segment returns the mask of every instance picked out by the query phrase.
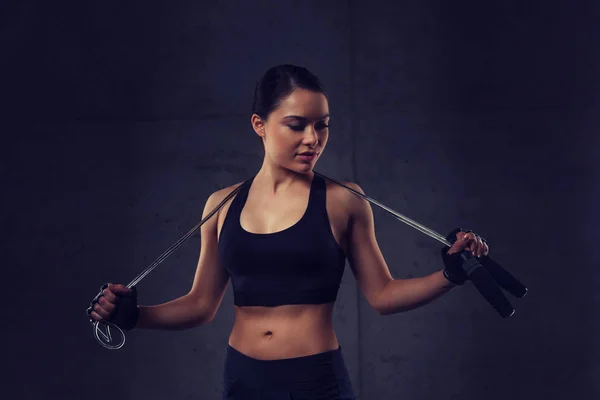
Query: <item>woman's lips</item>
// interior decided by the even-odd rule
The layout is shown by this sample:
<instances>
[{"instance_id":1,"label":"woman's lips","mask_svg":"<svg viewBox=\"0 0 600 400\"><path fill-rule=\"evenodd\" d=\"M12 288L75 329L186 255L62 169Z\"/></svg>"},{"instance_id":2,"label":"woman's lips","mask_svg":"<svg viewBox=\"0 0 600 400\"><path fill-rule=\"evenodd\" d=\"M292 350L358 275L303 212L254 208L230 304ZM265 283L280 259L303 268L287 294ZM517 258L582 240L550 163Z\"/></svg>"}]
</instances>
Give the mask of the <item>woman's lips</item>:
<instances>
[{"instance_id":1,"label":"woman's lips","mask_svg":"<svg viewBox=\"0 0 600 400\"><path fill-rule=\"evenodd\" d=\"M301 160L306 162L310 162L314 160L318 154L319 153L304 153L302 154L298 154L297 157Z\"/></svg>"}]
</instances>

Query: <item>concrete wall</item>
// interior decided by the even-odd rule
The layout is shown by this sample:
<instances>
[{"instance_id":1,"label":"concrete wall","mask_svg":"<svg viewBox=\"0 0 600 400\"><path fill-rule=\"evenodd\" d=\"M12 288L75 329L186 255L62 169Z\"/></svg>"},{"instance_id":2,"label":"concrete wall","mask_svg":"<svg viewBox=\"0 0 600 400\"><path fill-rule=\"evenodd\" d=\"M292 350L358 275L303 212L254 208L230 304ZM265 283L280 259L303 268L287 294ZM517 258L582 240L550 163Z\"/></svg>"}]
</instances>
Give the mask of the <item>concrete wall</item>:
<instances>
[{"instance_id":1,"label":"concrete wall","mask_svg":"<svg viewBox=\"0 0 600 400\"><path fill-rule=\"evenodd\" d=\"M206 1L159 5L92 2L13 4L2 17L2 94L3 102L2 223L6 280L3 312L6 390L10 398L105 399L107 395L127 399L219 399L225 348L234 317L231 287L213 324L185 332L132 331L124 348L113 353L97 345L83 311L105 281L128 282L199 221L206 198L217 189L252 176L260 167L261 153L249 123L252 92L255 82L268 67L286 62L303 65L315 72L329 89L332 115L330 143L316 170L335 178L357 181L370 196L443 234L457 226L472 227L490 240L494 257L531 287L524 300L512 300L518 311L511 319L501 320L470 285L453 291L432 304L409 313L380 317L367 305L348 267L336 307L335 324L359 399L593 399L600 393L593 380L600 372L598 344L598 261L594 251L600 194L598 91L597 10L583 3L558 5L554 2L485 4L369 1L287 2ZM375 208L377 238L395 278L423 276L442 268L437 243ZM200 250L198 233L138 286L141 304L164 302L188 292Z\"/></svg>"}]
</instances>

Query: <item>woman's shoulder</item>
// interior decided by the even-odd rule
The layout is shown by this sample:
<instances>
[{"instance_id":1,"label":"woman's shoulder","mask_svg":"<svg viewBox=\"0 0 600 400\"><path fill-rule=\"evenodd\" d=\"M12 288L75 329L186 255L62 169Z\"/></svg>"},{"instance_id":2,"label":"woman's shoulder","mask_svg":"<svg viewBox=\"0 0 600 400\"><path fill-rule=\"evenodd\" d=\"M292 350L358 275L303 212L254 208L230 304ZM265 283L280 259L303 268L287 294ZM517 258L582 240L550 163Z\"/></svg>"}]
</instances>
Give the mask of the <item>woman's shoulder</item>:
<instances>
[{"instance_id":1,"label":"woman's shoulder","mask_svg":"<svg viewBox=\"0 0 600 400\"><path fill-rule=\"evenodd\" d=\"M346 188L347 187L364 195L365 194L363 190L357 183L350 181L340 181L345 187L341 186L336 183L331 182L327 180L327 189L328 193L332 192L332 195L337 196L343 196L348 199L358 197L356 195Z\"/></svg>"},{"instance_id":2,"label":"woman's shoulder","mask_svg":"<svg viewBox=\"0 0 600 400\"><path fill-rule=\"evenodd\" d=\"M212 193L207 200L206 203L205 209L213 209L219 204L236 189L246 181L242 181L218 190Z\"/></svg>"},{"instance_id":3,"label":"woman's shoulder","mask_svg":"<svg viewBox=\"0 0 600 400\"><path fill-rule=\"evenodd\" d=\"M340 186L337 183L327 182L327 195L331 197L336 203L343 207L351 214L356 211L357 207L361 207L365 202L361 198L351 191L346 188L347 187L361 194L365 194L362 188L357 183L350 181L340 181L345 187Z\"/></svg>"}]
</instances>

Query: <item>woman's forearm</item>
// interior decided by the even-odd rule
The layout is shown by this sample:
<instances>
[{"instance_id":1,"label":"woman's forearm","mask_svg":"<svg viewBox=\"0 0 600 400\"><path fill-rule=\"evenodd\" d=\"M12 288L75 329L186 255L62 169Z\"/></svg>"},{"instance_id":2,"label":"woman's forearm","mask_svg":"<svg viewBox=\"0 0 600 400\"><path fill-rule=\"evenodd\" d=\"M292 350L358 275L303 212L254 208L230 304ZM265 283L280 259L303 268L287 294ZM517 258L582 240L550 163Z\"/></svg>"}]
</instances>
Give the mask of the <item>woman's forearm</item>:
<instances>
[{"instance_id":1,"label":"woman's forearm","mask_svg":"<svg viewBox=\"0 0 600 400\"><path fill-rule=\"evenodd\" d=\"M441 270L425 277L405 279L396 279L389 282L382 291L378 300L378 311L383 315L393 314L418 308L436 299L446 293L455 286L445 278Z\"/></svg>"},{"instance_id":2,"label":"woman's forearm","mask_svg":"<svg viewBox=\"0 0 600 400\"><path fill-rule=\"evenodd\" d=\"M208 323L212 320L212 315L205 310L197 299L189 295L186 295L163 304L150 306L139 306L140 311L139 318L135 327L137 329L176 330L184 330Z\"/></svg>"}]
</instances>

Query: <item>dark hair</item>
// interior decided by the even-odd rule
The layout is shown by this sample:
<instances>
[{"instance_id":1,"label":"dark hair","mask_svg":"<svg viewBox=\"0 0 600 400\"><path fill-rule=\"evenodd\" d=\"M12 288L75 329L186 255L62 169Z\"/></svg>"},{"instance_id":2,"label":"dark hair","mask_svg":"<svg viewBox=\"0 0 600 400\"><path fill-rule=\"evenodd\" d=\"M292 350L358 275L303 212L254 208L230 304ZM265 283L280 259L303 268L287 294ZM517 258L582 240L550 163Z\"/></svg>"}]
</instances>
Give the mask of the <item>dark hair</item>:
<instances>
[{"instance_id":1,"label":"dark hair","mask_svg":"<svg viewBox=\"0 0 600 400\"><path fill-rule=\"evenodd\" d=\"M296 88L300 88L324 94L327 98L326 90L318 78L304 67L287 64L273 67L266 71L256 86L254 96L252 111L263 119L268 119L269 114L279 106L282 100L291 94Z\"/></svg>"}]
</instances>

